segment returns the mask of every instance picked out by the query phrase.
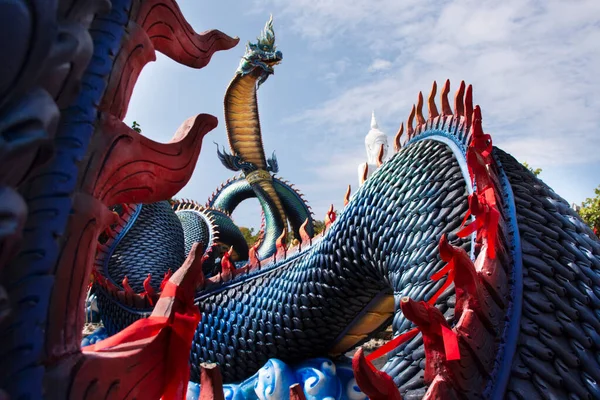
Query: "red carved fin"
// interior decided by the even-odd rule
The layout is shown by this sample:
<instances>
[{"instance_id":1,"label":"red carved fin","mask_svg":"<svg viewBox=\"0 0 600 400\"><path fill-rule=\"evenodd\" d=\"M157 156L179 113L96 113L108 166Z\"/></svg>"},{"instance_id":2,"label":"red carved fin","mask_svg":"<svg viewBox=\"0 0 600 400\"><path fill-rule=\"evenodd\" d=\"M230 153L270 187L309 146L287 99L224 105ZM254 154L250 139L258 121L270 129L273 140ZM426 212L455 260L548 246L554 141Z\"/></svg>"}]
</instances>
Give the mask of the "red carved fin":
<instances>
[{"instance_id":1,"label":"red carved fin","mask_svg":"<svg viewBox=\"0 0 600 400\"><path fill-rule=\"evenodd\" d=\"M100 111L110 113L120 120L124 119L126 115L133 90L140 74L145 65L156 60L156 55L151 41L143 28L132 21L127 25L127 40L124 40L121 48L114 63L113 73L110 76L105 94L99 107Z\"/></svg>"},{"instance_id":2,"label":"red carved fin","mask_svg":"<svg viewBox=\"0 0 600 400\"><path fill-rule=\"evenodd\" d=\"M126 38L116 58L103 100L99 107L101 111L108 112L122 121L126 114L132 93L142 69L149 63L156 60L155 49L166 55L177 62L193 68L201 68L208 64L214 52L232 48L240 41L236 38L232 38L217 30L213 30L200 34L196 33L183 16L176 2L172 0L150 0L141 2L135 1L133 7L137 10L131 13L138 16L128 23L126 31Z\"/></svg>"},{"instance_id":3,"label":"red carved fin","mask_svg":"<svg viewBox=\"0 0 600 400\"><path fill-rule=\"evenodd\" d=\"M389 375L382 371L378 370L365 358L363 348L359 348L357 352L353 355L352 366L357 384L363 393L367 395L372 400L403 400L398 389Z\"/></svg>"},{"instance_id":4,"label":"red carved fin","mask_svg":"<svg viewBox=\"0 0 600 400\"><path fill-rule=\"evenodd\" d=\"M148 203L170 198L186 184L194 170L204 135L217 126L217 119L210 115L202 114L184 121L169 144L164 144L155 142L138 133L113 116L101 115L99 129L103 131L103 135L95 135L95 140L90 146L88 174L83 178L85 191L92 194L107 205L119 203Z\"/></svg>"},{"instance_id":5,"label":"red carved fin","mask_svg":"<svg viewBox=\"0 0 600 400\"><path fill-rule=\"evenodd\" d=\"M240 38L232 38L216 29L197 34L184 17L176 2L172 0L150 0L142 2L136 20L147 32L154 47L159 51L177 62L192 68L202 68L208 64L213 54L217 51L230 49L238 44Z\"/></svg>"}]
</instances>

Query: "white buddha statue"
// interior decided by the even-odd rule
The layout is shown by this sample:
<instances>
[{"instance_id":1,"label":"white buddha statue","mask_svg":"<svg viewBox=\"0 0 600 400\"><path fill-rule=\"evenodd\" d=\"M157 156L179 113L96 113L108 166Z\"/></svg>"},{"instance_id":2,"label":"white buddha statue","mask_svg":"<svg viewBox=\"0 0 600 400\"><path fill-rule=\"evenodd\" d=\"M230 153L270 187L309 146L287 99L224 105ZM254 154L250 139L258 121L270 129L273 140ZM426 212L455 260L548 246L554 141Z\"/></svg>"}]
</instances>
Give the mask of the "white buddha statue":
<instances>
[{"instance_id":1,"label":"white buddha statue","mask_svg":"<svg viewBox=\"0 0 600 400\"><path fill-rule=\"evenodd\" d=\"M358 178L359 186L361 186L368 177L379 168L380 164L386 160L388 149L388 145L387 136L379 129L373 110L371 122L371 128L365 138L365 146L367 154L367 162L363 163L358 166Z\"/></svg>"}]
</instances>

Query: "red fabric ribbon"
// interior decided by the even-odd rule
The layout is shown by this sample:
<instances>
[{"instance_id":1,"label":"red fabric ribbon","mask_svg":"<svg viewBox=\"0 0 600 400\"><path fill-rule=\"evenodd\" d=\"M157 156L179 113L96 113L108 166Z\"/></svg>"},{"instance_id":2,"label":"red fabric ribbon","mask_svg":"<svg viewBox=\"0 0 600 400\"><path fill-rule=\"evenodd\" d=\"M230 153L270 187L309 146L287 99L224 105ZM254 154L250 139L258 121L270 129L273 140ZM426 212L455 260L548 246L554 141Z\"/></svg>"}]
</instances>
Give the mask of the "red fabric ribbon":
<instances>
[{"instance_id":1,"label":"red fabric ribbon","mask_svg":"<svg viewBox=\"0 0 600 400\"><path fill-rule=\"evenodd\" d=\"M454 259L451 259L441 270L431 276L432 281L439 281L443 276L448 275L448 276L445 282L427 302L427 303L431 305L435 305L435 303L441 294L451 285L454 280L455 274L454 263Z\"/></svg>"},{"instance_id":2,"label":"red fabric ribbon","mask_svg":"<svg viewBox=\"0 0 600 400\"><path fill-rule=\"evenodd\" d=\"M158 335L162 329L170 327L171 331L168 344L166 348L165 385L162 400L185 399L189 377L189 357L194 333L200 320L200 313L198 309L193 303L193 298L189 299L184 298L182 291L177 292L178 286L169 281L165 285L161 297L174 297L183 304L185 308L184 312L174 312L170 318L152 316L137 321L115 335L93 345L84 347L83 351L106 351L118 345L149 338Z\"/></svg>"},{"instance_id":3,"label":"red fabric ribbon","mask_svg":"<svg viewBox=\"0 0 600 400\"><path fill-rule=\"evenodd\" d=\"M456 360L460 360L460 353L457 334L452 330L442 325L441 328L442 332L442 336L446 358L449 361Z\"/></svg>"},{"instance_id":4,"label":"red fabric ribbon","mask_svg":"<svg viewBox=\"0 0 600 400\"><path fill-rule=\"evenodd\" d=\"M400 345L411 339L417 335L419 331L419 328L414 328L402 334L393 339L366 356L366 360L370 361L374 360L388 353Z\"/></svg>"}]
</instances>

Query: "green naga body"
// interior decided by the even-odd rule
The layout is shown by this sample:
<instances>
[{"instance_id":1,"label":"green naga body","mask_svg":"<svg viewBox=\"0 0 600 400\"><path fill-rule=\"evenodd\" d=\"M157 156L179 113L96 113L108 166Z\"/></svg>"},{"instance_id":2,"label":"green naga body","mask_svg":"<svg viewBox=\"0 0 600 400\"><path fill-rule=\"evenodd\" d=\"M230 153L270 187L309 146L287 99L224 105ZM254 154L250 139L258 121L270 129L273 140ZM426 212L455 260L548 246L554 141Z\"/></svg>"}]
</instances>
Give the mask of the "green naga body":
<instances>
[{"instance_id":1,"label":"green naga body","mask_svg":"<svg viewBox=\"0 0 600 400\"><path fill-rule=\"evenodd\" d=\"M260 202L266 215L273 215L273 220L266 233L262 247L259 252L262 259L271 255L275 252L275 240L280 237L285 238L287 234L287 215L283 204L275 188L271 174L278 171L277 161L274 155L271 159L266 159L264 151L257 104L257 89L274 72L273 67L282 61L282 53L275 48L275 38L272 17L266 25L256 44L248 43L245 54L235 75L227 89L224 101L225 120L229 144L232 154L218 152L219 158L226 167L235 171L242 170L247 181L251 186Z\"/></svg>"}]
</instances>

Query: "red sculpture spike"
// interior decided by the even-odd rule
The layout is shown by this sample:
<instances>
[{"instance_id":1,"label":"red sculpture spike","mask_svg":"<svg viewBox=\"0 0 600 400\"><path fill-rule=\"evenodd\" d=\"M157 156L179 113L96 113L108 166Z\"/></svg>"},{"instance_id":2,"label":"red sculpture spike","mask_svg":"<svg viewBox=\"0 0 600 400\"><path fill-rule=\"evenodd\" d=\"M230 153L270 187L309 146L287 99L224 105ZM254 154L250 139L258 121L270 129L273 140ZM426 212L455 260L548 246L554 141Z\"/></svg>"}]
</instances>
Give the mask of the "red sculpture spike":
<instances>
[{"instance_id":1,"label":"red sculpture spike","mask_svg":"<svg viewBox=\"0 0 600 400\"><path fill-rule=\"evenodd\" d=\"M361 185L367 180L369 168L368 167L368 163L365 163L363 169L363 173L361 177Z\"/></svg>"},{"instance_id":2,"label":"red sculpture spike","mask_svg":"<svg viewBox=\"0 0 600 400\"><path fill-rule=\"evenodd\" d=\"M336 213L335 213L333 204L331 204L329 209L327 212L325 220L325 228L324 233L335 220L336 218Z\"/></svg>"},{"instance_id":3,"label":"red sculpture spike","mask_svg":"<svg viewBox=\"0 0 600 400\"><path fill-rule=\"evenodd\" d=\"M345 195L344 202L344 208L348 204L350 200L351 190L351 185L348 185L348 187Z\"/></svg>"},{"instance_id":4,"label":"red sculpture spike","mask_svg":"<svg viewBox=\"0 0 600 400\"><path fill-rule=\"evenodd\" d=\"M392 378L384 372L378 370L365 358L363 349L360 347L353 357L352 366L357 384L363 393L371 400L403 400Z\"/></svg>"},{"instance_id":5,"label":"red sculpture spike","mask_svg":"<svg viewBox=\"0 0 600 400\"><path fill-rule=\"evenodd\" d=\"M401 142L401 138L404 132L404 125L402 122L401 125L398 131L395 136L394 141L394 148L396 152L400 151L401 147L402 147Z\"/></svg>"},{"instance_id":6,"label":"red sculpture spike","mask_svg":"<svg viewBox=\"0 0 600 400\"><path fill-rule=\"evenodd\" d=\"M169 269L164 275L163 279L160 286L160 287L161 292L164 288L169 279L171 278L173 274L171 269Z\"/></svg>"},{"instance_id":7,"label":"red sculpture spike","mask_svg":"<svg viewBox=\"0 0 600 400\"><path fill-rule=\"evenodd\" d=\"M464 100L465 86L465 82L463 81L462 80L460 86L455 95L454 105L455 113L456 116L464 116Z\"/></svg>"},{"instance_id":8,"label":"red sculpture spike","mask_svg":"<svg viewBox=\"0 0 600 400\"><path fill-rule=\"evenodd\" d=\"M409 139L411 139L414 133L413 123L416 112L416 108L413 104L411 111L407 120L407 134Z\"/></svg>"},{"instance_id":9,"label":"red sculpture spike","mask_svg":"<svg viewBox=\"0 0 600 400\"><path fill-rule=\"evenodd\" d=\"M405 317L417 325L422 334L425 348L426 361L425 366L424 379L427 384L431 383L437 374L451 375L446 362L460 358L460 353L456 334L449 326L441 312L435 307L425 302L416 302L407 297L403 297L400 303L401 310Z\"/></svg>"},{"instance_id":10,"label":"red sculpture spike","mask_svg":"<svg viewBox=\"0 0 600 400\"><path fill-rule=\"evenodd\" d=\"M309 222L309 221L308 217L300 227L299 231L301 240L301 244L302 246L306 245L308 246L312 245L312 239L308 233L306 229Z\"/></svg>"},{"instance_id":11,"label":"red sculpture spike","mask_svg":"<svg viewBox=\"0 0 600 400\"><path fill-rule=\"evenodd\" d=\"M257 242L250 248L249 253L249 261L250 271L257 270L255 269L260 269L260 261L258 255L258 242Z\"/></svg>"},{"instance_id":12,"label":"red sculpture spike","mask_svg":"<svg viewBox=\"0 0 600 400\"><path fill-rule=\"evenodd\" d=\"M384 162L383 159L385 151L385 145L383 144L381 144L378 154L376 162L377 166L380 167L383 163Z\"/></svg>"},{"instance_id":13,"label":"red sculpture spike","mask_svg":"<svg viewBox=\"0 0 600 400\"><path fill-rule=\"evenodd\" d=\"M437 84L434 80L430 94L428 98L428 118L431 119L438 117L439 115L435 101L435 98L437 90Z\"/></svg>"},{"instance_id":14,"label":"red sculpture spike","mask_svg":"<svg viewBox=\"0 0 600 400\"><path fill-rule=\"evenodd\" d=\"M151 280L152 278L150 272L147 277L143 282L143 286L145 291L144 294L146 297L150 305L154 305L156 300L158 297L156 292L152 286L151 285Z\"/></svg>"},{"instance_id":15,"label":"red sculpture spike","mask_svg":"<svg viewBox=\"0 0 600 400\"><path fill-rule=\"evenodd\" d=\"M286 237L285 236L286 232L285 231L277 238L276 243L276 253L275 255L276 259L281 260L285 259L287 250L285 242Z\"/></svg>"},{"instance_id":16,"label":"red sculpture spike","mask_svg":"<svg viewBox=\"0 0 600 400\"><path fill-rule=\"evenodd\" d=\"M421 125L425 124L425 119L423 115L423 96L422 92L419 92L418 97L418 99L416 109L417 127L421 126Z\"/></svg>"},{"instance_id":17,"label":"red sculpture spike","mask_svg":"<svg viewBox=\"0 0 600 400\"><path fill-rule=\"evenodd\" d=\"M122 285L126 294L129 295L134 295L135 293L131 287L128 282L128 278L126 275L122 281Z\"/></svg>"},{"instance_id":18,"label":"red sculpture spike","mask_svg":"<svg viewBox=\"0 0 600 400\"><path fill-rule=\"evenodd\" d=\"M230 247L229 251L223 254L221 261L221 276L224 281L228 281L233 278L235 269L235 267L230 259L234 247Z\"/></svg>"},{"instance_id":19,"label":"red sculpture spike","mask_svg":"<svg viewBox=\"0 0 600 400\"><path fill-rule=\"evenodd\" d=\"M464 101L464 110L466 122L466 127L470 127L472 120L473 106L472 93L472 89L473 91L472 85L468 85L467 89L466 90Z\"/></svg>"},{"instance_id":20,"label":"red sculpture spike","mask_svg":"<svg viewBox=\"0 0 600 400\"><path fill-rule=\"evenodd\" d=\"M442 116L445 116L452 115L452 111L450 107L448 99L448 95L450 91L450 80L446 80L446 81L442 90L440 98L441 98Z\"/></svg>"}]
</instances>

